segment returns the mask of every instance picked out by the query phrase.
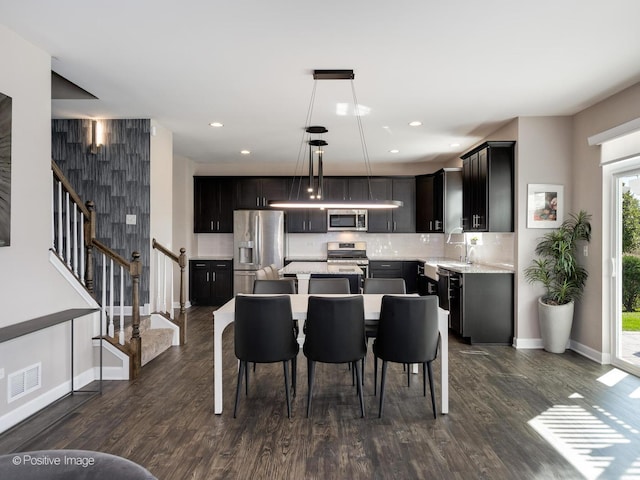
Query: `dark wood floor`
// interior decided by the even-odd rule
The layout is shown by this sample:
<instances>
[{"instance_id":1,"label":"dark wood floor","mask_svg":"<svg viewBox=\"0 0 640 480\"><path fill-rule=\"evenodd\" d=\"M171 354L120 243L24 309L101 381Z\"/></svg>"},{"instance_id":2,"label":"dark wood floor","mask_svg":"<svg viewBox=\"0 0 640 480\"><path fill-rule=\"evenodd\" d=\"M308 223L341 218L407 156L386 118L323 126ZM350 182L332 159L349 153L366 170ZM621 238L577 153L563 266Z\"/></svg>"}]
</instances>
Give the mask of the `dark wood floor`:
<instances>
[{"instance_id":1,"label":"dark wood floor","mask_svg":"<svg viewBox=\"0 0 640 480\"><path fill-rule=\"evenodd\" d=\"M143 368L142 378L134 382L105 382L104 393L80 406L75 412L20 449L25 450L64 448L95 450L124 456L144 466L161 479L389 479L440 478L525 479L620 478L626 474L638 478L640 470L640 379L627 375L611 387L598 379L612 370L569 352L559 355L500 346L469 346L450 339L450 414L433 419L429 398L422 397L421 375L413 377L411 388L407 388L401 366L390 365L384 419L377 419L377 397L372 396L373 361L369 352L365 386L367 418L360 419L356 391L351 385L351 376L345 365L319 365L311 419L306 418L306 362L302 353L298 358L299 386L291 420L286 416L281 365L260 365L252 380L249 398L242 396L237 420L232 418L236 366L233 354L233 327L229 327L224 337L224 412L220 417L212 414L212 331L211 308L198 307L190 310L188 345L173 348Z\"/></svg>"}]
</instances>

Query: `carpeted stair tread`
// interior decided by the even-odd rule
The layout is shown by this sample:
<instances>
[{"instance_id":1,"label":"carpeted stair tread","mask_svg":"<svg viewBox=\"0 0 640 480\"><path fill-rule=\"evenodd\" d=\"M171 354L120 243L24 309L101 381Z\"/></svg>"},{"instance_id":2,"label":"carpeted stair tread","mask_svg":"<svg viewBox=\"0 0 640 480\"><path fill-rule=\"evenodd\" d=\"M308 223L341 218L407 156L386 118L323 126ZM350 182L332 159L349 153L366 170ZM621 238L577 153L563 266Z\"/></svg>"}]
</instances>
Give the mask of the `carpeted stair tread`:
<instances>
[{"instance_id":1,"label":"carpeted stair tread","mask_svg":"<svg viewBox=\"0 0 640 480\"><path fill-rule=\"evenodd\" d=\"M167 328L155 328L153 329L148 329L141 333L142 355L141 363L144 365L172 346L172 342L174 333L173 329Z\"/></svg>"}]
</instances>

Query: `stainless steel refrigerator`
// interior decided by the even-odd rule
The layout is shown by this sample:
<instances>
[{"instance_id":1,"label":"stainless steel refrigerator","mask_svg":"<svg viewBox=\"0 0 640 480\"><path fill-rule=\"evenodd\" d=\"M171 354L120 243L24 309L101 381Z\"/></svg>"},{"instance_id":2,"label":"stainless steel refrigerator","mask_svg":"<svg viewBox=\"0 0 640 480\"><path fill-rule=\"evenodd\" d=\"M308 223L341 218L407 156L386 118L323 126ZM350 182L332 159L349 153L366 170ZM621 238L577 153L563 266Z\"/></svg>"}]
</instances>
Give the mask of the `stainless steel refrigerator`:
<instances>
[{"instance_id":1,"label":"stainless steel refrigerator","mask_svg":"<svg viewBox=\"0 0 640 480\"><path fill-rule=\"evenodd\" d=\"M274 263L278 268L283 268L285 239L284 228L284 212L279 210L235 210L234 216L234 295L240 293L251 293L257 270Z\"/></svg>"}]
</instances>

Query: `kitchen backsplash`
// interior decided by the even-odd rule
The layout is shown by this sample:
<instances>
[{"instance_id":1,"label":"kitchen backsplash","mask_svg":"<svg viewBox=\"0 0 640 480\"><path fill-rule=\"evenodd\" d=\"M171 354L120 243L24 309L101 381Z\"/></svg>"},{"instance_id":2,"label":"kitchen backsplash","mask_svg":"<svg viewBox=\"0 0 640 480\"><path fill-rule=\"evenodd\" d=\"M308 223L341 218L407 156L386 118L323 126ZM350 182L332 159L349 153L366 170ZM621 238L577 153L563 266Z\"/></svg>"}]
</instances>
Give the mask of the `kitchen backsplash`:
<instances>
[{"instance_id":1,"label":"kitchen backsplash","mask_svg":"<svg viewBox=\"0 0 640 480\"><path fill-rule=\"evenodd\" d=\"M471 233L450 235L438 234L372 234L356 232L334 232L325 234L286 234L285 256L291 258L315 258L322 259L326 257L326 244L330 241L350 242L355 241L366 241L368 257L372 259L421 259L445 257L459 260L465 256L464 235L468 243L467 250L473 262L513 268L515 255L514 244L514 233ZM233 234L197 234L197 251L193 256L202 257L233 257Z\"/></svg>"}]
</instances>

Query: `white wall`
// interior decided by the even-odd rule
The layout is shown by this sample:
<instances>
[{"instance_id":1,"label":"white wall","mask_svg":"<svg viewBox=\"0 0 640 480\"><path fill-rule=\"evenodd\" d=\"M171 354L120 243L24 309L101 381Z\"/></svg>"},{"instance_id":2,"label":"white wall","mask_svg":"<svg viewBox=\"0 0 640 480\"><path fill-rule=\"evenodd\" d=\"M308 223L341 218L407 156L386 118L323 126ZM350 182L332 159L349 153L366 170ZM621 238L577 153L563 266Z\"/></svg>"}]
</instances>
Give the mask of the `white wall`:
<instances>
[{"instance_id":1,"label":"white wall","mask_svg":"<svg viewBox=\"0 0 640 480\"><path fill-rule=\"evenodd\" d=\"M193 232L194 228L193 197L193 177L195 173L195 163L189 159L183 157L175 156L173 161L173 243L176 254L181 247L186 249L187 259L198 255L197 239ZM189 298L189 290L188 265L185 274L185 288L187 303ZM175 294L177 300L179 297L179 278L174 276Z\"/></svg>"},{"instance_id":2,"label":"white wall","mask_svg":"<svg viewBox=\"0 0 640 480\"><path fill-rule=\"evenodd\" d=\"M150 137L150 228L151 239L155 238L159 243L177 253L172 241L173 233L173 136L171 131L158 124L155 120L151 120L152 135ZM150 244L151 254L149 299L152 312L161 309L156 305L157 289L157 253Z\"/></svg>"},{"instance_id":3,"label":"white wall","mask_svg":"<svg viewBox=\"0 0 640 480\"><path fill-rule=\"evenodd\" d=\"M0 248L0 304L2 308L0 328L68 308L82 308L88 306L49 262L49 250L52 240L51 107L50 82L50 55L22 39L13 32L0 25L0 91L13 98L12 142L11 246ZM42 397L64 384L69 374L69 355L68 326L65 325L0 344L0 368L4 368L5 376L0 382L0 429L9 422L15 422ZM43 388L12 403L7 404L7 376L16 371L41 361L43 365ZM76 351L76 372L84 371L93 364L85 348ZM79 338L85 338L94 331L88 322L77 322L81 325L76 331Z\"/></svg>"},{"instance_id":4,"label":"white wall","mask_svg":"<svg viewBox=\"0 0 640 480\"><path fill-rule=\"evenodd\" d=\"M609 202L608 191L604 185L605 180L600 165L600 146L588 146L588 137L630 121L640 117L640 83L633 86L594 105L577 114L574 119L573 138L573 154L572 167L574 187L571 200L575 210L584 209L593 215L592 222L593 231L589 257L585 259L585 265L589 272L584 298L577 306L571 339L586 347L602 353L604 361L610 353L610 313L609 268L610 234L611 226L608 210L603 210L603 200L608 206Z\"/></svg>"}]
</instances>

